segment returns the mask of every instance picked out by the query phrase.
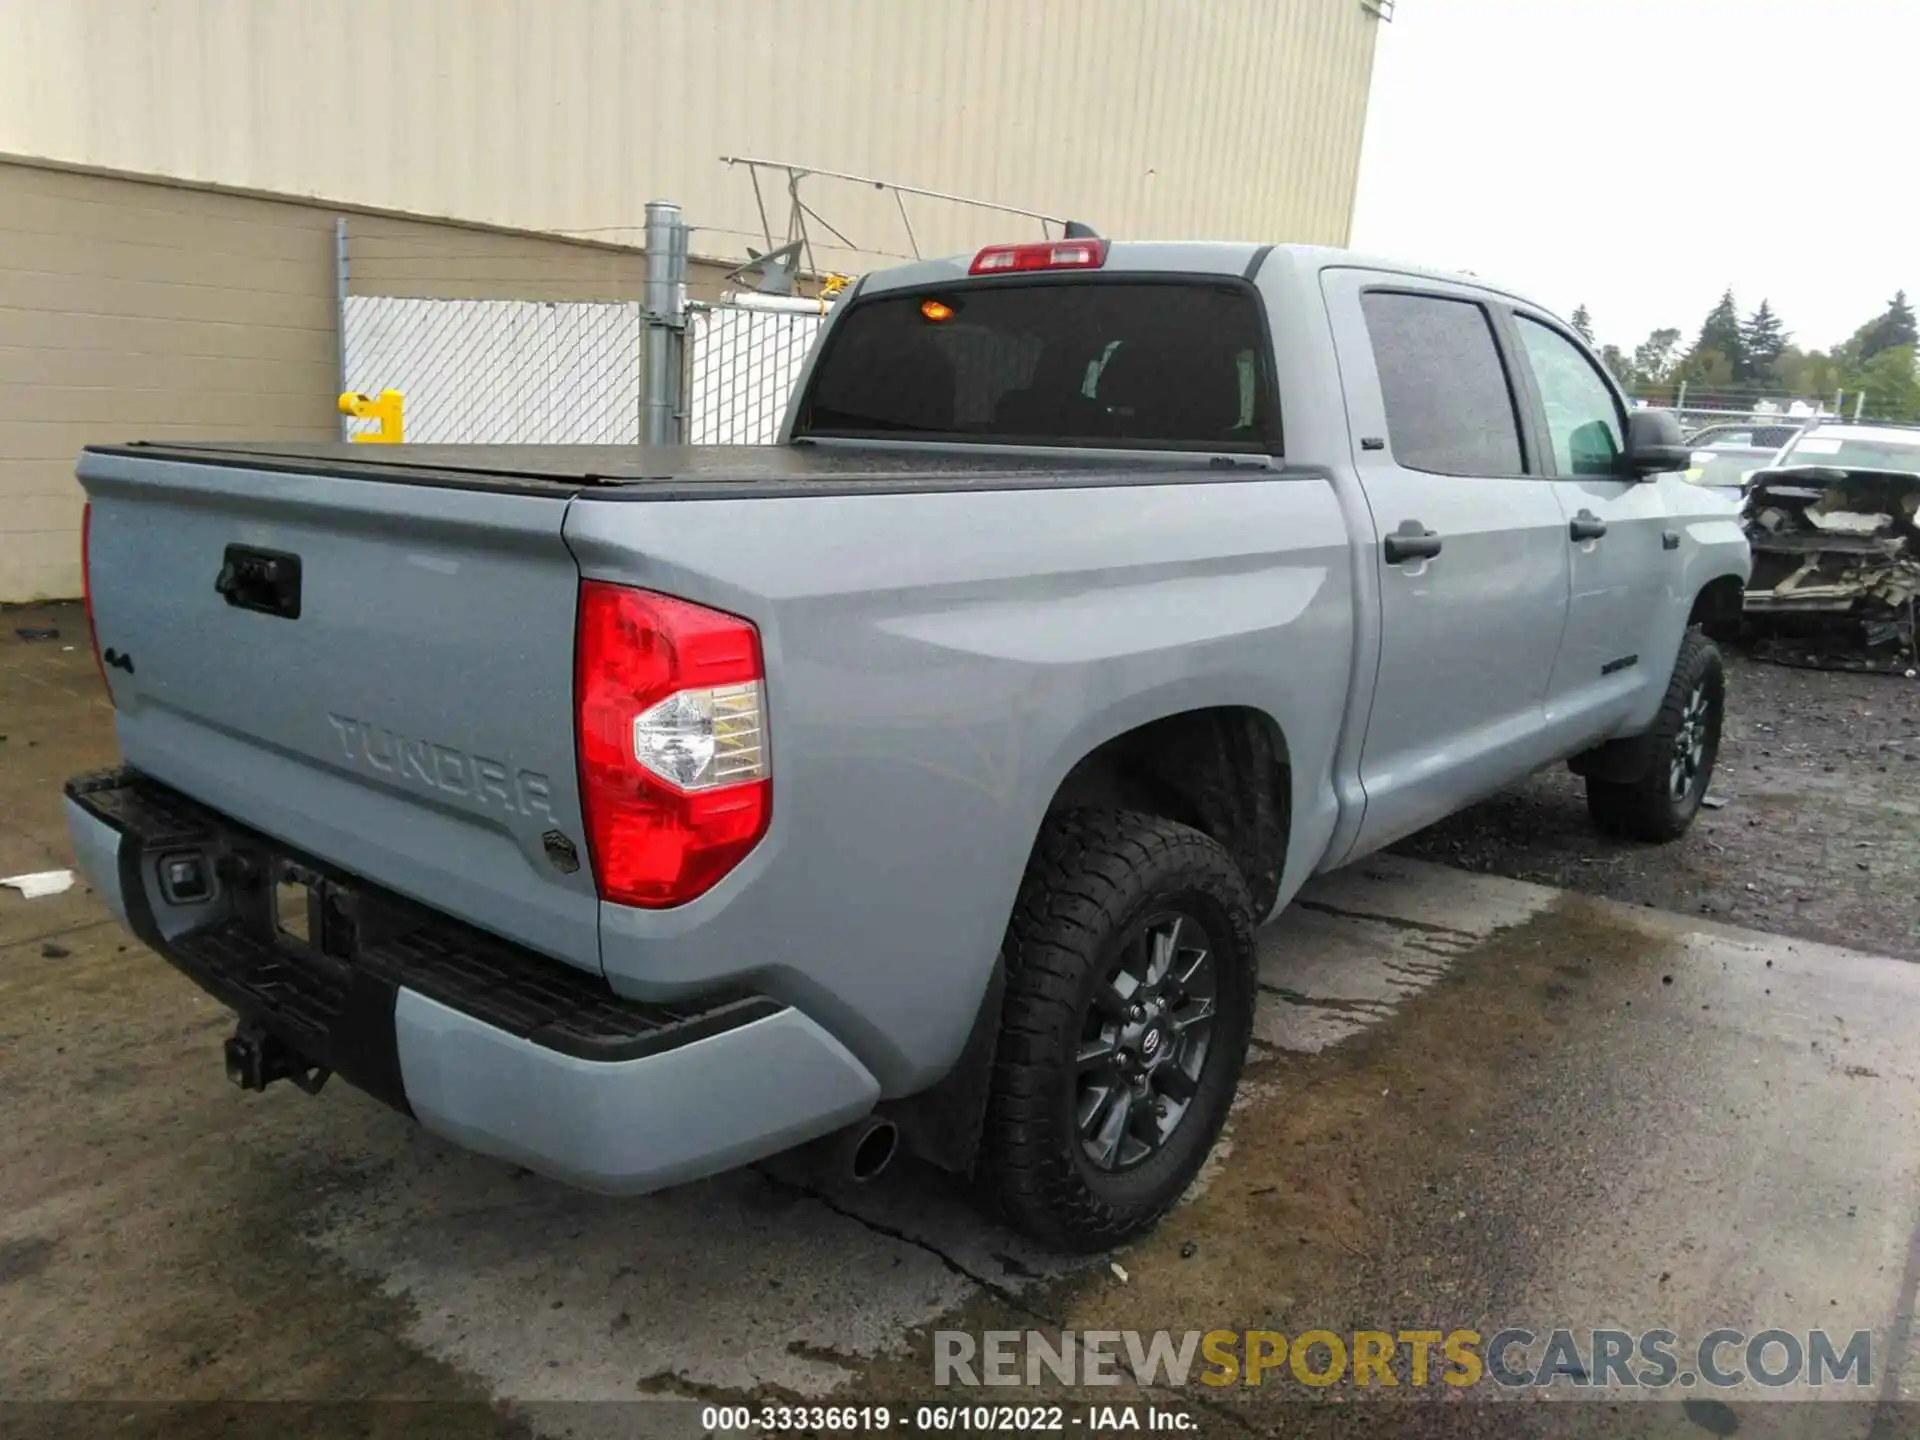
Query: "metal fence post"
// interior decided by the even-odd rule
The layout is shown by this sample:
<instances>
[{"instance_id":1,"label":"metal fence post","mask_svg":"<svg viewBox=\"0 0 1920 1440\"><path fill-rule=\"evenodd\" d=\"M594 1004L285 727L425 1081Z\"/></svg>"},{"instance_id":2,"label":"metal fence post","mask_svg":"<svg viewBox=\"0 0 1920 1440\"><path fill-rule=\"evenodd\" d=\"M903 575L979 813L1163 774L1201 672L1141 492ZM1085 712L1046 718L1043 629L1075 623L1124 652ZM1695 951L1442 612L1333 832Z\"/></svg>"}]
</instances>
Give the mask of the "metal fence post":
<instances>
[{"instance_id":1,"label":"metal fence post","mask_svg":"<svg viewBox=\"0 0 1920 1440\"><path fill-rule=\"evenodd\" d=\"M645 283L640 414L640 438L642 444L667 445L679 442L678 413L684 327L687 240L678 205L668 202L648 202L645 212Z\"/></svg>"},{"instance_id":2,"label":"metal fence post","mask_svg":"<svg viewBox=\"0 0 1920 1440\"><path fill-rule=\"evenodd\" d=\"M338 346L338 370L336 396L343 394L348 390L347 312L350 272L348 223L345 217L337 217L335 224L336 321ZM339 421L339 438L343 441L350 439L351 429L346 412L342 412Z\"/></svg>"}]
</instances>

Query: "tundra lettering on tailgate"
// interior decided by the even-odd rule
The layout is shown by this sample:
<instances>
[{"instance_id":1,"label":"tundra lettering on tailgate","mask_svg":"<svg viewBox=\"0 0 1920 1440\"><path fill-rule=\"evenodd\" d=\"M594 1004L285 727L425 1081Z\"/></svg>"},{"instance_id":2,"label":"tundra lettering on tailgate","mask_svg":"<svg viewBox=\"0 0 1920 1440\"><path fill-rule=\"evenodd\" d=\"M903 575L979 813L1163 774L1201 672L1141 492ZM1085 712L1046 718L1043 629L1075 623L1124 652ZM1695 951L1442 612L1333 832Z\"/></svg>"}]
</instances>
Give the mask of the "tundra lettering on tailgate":
<instances>
[{"instance_id":1,"label":"tundra lettering on tailgate","mask_svg":"<svg viewBox=\"0 0 1920 1440\"><path fill-rule=\"evenodd\" d=\"M551 819L551 786L547 775L523 769L512 769L502 762L428 740L402 736L393 730L351 717L330 713L326 716L342 747L343 758L351 764L474 802L480 806Z\"/></svg>"}]
</instances>

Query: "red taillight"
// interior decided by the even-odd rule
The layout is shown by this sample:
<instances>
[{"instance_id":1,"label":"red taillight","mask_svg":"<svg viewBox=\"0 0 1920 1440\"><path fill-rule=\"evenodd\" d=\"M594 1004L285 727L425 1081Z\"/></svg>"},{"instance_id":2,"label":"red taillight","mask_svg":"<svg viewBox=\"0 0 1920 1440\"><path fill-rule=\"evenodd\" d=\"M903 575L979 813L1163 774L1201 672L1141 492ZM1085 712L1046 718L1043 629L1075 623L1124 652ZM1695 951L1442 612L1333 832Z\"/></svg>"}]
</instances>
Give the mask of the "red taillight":
<instances>
[{"instance_id":1,"label":"red taillight","mask_svg":"<svg viewBox=\"0 0 1920 1440\"><path fill-rule=\"evenodd\" d=\"M743 859L766 833L771 815L770 754L767 743L763 665L757 629L745 620L665 595L597 581L584 581L580 589L576 655L576 717L582 800L593 871L603 900L654 909L683 904L708 890Z\"/></svg>"},{"instance_id":2,"label":"red taillight","mask_svg":"<svg viewBox=\"0 0 1920 1440\"><path fill-rule=\"evenodd\" d=\"M1078 239L1049 242L993 246L980 250L972 263L969 273L974 275L1008 273L1043 270L1101 268L1106 257L1106 241L1102 239Z\"/></svg>"},{"instance_id":3,"label":"red taillight","mask_svg":"<svg viewBox=\"0 0 1920 1440\"><path fill-rule=\"evenodd\" d=\"M91 578L90 540L91 522L91 504L87 501L83 506L81 537L81 562L84 611L88 626L91 645L96 666L111 703L112 689L102 661L93 608Z\"/></svg>"}]
</instances>

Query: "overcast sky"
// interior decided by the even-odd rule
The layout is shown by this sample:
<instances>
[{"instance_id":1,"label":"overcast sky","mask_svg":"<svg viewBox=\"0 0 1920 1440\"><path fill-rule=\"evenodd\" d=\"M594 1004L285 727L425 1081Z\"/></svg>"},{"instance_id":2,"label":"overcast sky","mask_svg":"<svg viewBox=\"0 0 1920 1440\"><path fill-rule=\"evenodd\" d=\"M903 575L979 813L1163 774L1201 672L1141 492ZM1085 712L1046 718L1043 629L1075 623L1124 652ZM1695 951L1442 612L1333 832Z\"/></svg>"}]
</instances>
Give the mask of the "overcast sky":
<instances>
[{"instance_id":1,"label":"overcast sky","mask_svg":"<svg viewBox=\"0 0 1920 1440\"><path fill-rule=\"evenodd\" d=\"M1353 235L1353 246L1503 281L1565 315L1585 302L1599 339L1629 350L1657 326L1677 326L1691 342L1706 312L1730 283L1744 315L1766 296L1801 346L1826 349L1880 310L1897 287L1920 297L1920 11L1916 0L1402 0L1380 34Z\"/></svg>"}]
</instances>

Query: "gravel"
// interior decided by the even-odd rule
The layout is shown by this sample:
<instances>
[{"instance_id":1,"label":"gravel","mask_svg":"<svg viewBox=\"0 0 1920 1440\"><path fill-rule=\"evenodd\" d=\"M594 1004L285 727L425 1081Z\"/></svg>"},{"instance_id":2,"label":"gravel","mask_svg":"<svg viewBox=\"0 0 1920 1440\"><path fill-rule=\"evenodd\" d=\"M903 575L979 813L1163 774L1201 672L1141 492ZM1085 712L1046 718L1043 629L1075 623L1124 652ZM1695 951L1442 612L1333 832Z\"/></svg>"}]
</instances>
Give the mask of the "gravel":
<instances>
[{"instance_id":1,"label":"gravel","mask_svg":"<svg viewBox=\"0 0 1920 1440\"><path fill-rule=\"evenodd\" d=\"M1588 822L1580 780L1559 766L1399 843L1396 852L1472 870L1543 883L1804 938L1920 960L1920 682L1903 676L1795 669L1769 664L1729 652L1729 713L1711 796L1725 804L1703 810L1687 838L1668 847L1605 839Z\"/></svg>"}]
</instances>

